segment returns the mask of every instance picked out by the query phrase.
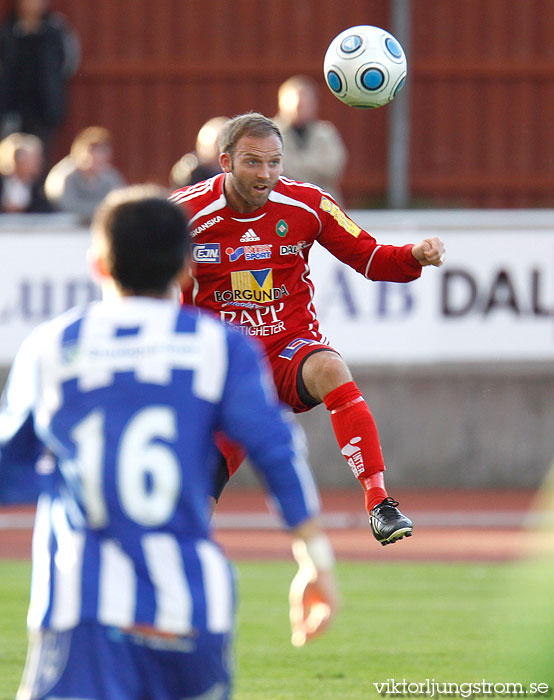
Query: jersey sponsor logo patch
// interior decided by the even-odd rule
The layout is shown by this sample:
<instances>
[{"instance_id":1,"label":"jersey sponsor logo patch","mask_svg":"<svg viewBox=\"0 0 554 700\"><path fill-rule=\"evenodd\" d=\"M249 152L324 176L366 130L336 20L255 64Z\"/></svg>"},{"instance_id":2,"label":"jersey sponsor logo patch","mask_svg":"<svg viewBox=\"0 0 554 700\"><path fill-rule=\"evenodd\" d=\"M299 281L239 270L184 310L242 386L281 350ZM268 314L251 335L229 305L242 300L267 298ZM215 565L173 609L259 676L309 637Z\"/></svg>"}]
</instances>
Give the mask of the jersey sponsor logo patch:
<instances>
[{"instance_id":1,"label":"jersey sponsor logo patch","mask_svg":"<svg viewBox=\"0 0 554 700\"><path fill-rule=\"evenodd\" d=\"M219 215L216 216L195 228L191 232L191 237L195 237L199 234L215 225L220 222L223 221L223 217Z\"/></svg>"},{"instance_id":2,"label":"jersey sponsor logo patch","mask_svg":"<svg viewBox=\"0 0 554 700\"><path fill-rule=\"evenodd\" d=\"M284 256L291 255L298 255L307 245L305 241L300 241L296 244L286 245L280 245L280 255Z\"/></svg>"},{"instance_id":3,"label":"jersey sponsor logo patch","mask_svg":"<svg viewBox=\"0 0 554 700\"><path fill-rule=\"evenodd\" d=\"M220 311L221 320L234 326L239 326L242 332L249 335L264 336L274 335L286 330L284 322L279 318L279 314L284 308L284 302L262 306L258 308L241 309Z\"/></svg>"},{"instance_id":4,"label":"jersey sponsor logo patch","mask_svg":"<svg viewBox=\"0 0 554 700\"><path fill-rule=\"evenodd\" d=\"M350 219L346 215L337 205L326 197L322 197L320 204L320 208L325 212L329 213L337 222L339 225L351 235L357 238L361 232L361 229Z\"/></svg>"},{"instance_id":5,"label":"jersey sponsor logo patch","mask_svg":"<svg viewBox=\"0 0 554 700\"><path fill-rule=\"evenodd\" d=\"M229 257L229 262L234 262L239 259L244 255L245 260L254 260L267 259L271 258L271 254L272 244L263 244L259 245L251 245L241 246L235 249L231 247L226 248L225 252Z\"/></svg>"},{"instance_id":6,"label":"jersey sponsor logo patch","mask_svg":"<svg viewBox=\"0 0 554 700\"><path fill-rule=\"evenodd\" d=\"M250 228L243 234L239 240L241 243L245 243L259 241L260 239L259 237L252 228Z\"/></svg>"},{"instance_id":7,"label":"jersey sponsor logo patch","mask_svg":"<svg viewBox=\"0 0 554 700\"><path fill-rule=\"evenodd\" d=\"M231 290L215 291L214 296L215 301L220 302L232 303L239 301L252 301L265 304L276 301L289 294L288 290L284 284L279 287L273 287L273 272L271 268L259 270L251 270L231 272Z\"/></svg>"},{"instance_id":8,"label":"jersey sponsor logo patch","mask_svg":"<svg viewBox=\"0 0 554 700\"><path fill-rule=\"evenodd\" d=\"M201 263L221 263L220 248L220 243L207 243L205 244L192 244L191 248L192 250L192 258L194 262Z\"/></svg>"},{"instance_id":9,"label":"jersey sponsor logo patch","mask_svg":"<svg viewBox=\"0 0 554 700\"><path fill-rule=\"evenodd\" d=\"M321 341L310 339L300 338L296 338L283 349L279 355L279 357L288 360L292 360L297 351L304 347L308 345L321 345Z\"/></svg>"}]
</instances>

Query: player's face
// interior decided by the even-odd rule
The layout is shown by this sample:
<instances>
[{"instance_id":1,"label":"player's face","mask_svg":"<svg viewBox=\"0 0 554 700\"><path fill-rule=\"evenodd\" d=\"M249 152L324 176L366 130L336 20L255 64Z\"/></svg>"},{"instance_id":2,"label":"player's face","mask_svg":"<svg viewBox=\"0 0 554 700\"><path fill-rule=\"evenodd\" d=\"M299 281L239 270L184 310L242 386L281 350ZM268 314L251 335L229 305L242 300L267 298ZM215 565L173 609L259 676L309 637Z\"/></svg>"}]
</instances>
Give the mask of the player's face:
<instances>
[{"instance_id":1,"label":"player's face","mask_svg":"<svg viewBox=\"0 0 554 700\"><path fill-rule=\"evenodd\" d=\"M223 170L226 174L225 193L229 204L232 208L242 212L249 212L254 211L264 205L282 173L282 145L276 133L264 137L244 136L237 142L232 158L229 154L222 154L221 163Z\"/></svg>"}]
</instances>

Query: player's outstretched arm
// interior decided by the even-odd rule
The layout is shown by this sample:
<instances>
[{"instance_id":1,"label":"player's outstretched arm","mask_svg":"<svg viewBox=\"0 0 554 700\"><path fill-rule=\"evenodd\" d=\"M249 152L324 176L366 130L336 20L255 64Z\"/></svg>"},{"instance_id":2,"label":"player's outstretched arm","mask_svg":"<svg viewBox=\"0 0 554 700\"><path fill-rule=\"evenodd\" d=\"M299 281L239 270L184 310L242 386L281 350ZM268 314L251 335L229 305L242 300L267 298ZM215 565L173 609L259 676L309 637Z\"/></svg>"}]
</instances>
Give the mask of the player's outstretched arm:
<instances>
[{"instance_id":1,"label":"player's outstretched arm","mask_svg":"<svg viewBox=\"0 0 554 700\"><path fill-rule=\"evenodd\" d=\"M293 530L293 553L299 568L291 583L289 594L290 618L292 635L291 641L294 646L302 646L325 630L333 617L338 607L338 595L335 581L334 570L335 559L331 545L327 537L321 530L315 518L311 518Z\"/></svg>"},{"instance_id":2,"label":"player's outstretched arm","mask_svg":"<svg viewBox=\"0 0 554 700\"><path fill-rule=\"evenodd\" d=\"M430 237L413 246L412 250L412 254L417 261L423 266L431 265L439 267L444 262L445 254L445 247L443 242L437 237Z\"/></svg>"}]
</instances>

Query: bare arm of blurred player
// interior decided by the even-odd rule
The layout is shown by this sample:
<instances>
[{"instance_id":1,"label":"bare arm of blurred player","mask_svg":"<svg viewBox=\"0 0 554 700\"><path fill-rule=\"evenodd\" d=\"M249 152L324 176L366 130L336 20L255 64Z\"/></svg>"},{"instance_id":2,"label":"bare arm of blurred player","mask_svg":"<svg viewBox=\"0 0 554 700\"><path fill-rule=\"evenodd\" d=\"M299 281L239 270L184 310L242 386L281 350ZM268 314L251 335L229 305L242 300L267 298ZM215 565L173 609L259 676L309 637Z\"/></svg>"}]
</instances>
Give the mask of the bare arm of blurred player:
<instances>
[{"instance_id":1,"label":"bare arm of blurred player","mask_svg":"<svg viewBox=\"0 0 554 700\"><path fill-rule=\"evenodd\" d=\"M294 646L302 646L325 630L336 612L338 605L338 596L334 573L334 556L330 542L320 528L316 518L310 518L297 527L292 532L294 538L292 547L294 556L298 564L298 571L292 581L289 592L289 605L292 636L291 641Z\"/></svg>"}]
</instances>

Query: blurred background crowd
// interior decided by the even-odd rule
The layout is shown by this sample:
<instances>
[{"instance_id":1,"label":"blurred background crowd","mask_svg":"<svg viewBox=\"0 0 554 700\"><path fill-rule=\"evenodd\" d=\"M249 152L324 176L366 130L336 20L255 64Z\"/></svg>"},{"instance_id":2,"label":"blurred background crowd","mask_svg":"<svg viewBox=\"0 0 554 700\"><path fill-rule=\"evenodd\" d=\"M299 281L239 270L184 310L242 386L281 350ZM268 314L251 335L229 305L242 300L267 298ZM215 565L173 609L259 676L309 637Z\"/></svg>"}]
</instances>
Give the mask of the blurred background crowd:
<instances>
[{"instance_id":1,"label":"blurred background crowd","mask_svg":"<svg viewBox=\"0 0 554 700\"><path fill-rule=\"evenodd\" d=\"M52 160L60 146L59 136L66 122L71 81L77 76L81 63L81 38L65 15L54 10L50 0L14 0L0 30L0 58L2 69L0 88L0 136L0 206L3 213L43 213L60 211L76 215L82 223L89 223L98 205L110 191L126 184L129 178L113 164L114 148L112 132L106 126L90 125L78 131L71 143L68 153L53 165ZM284 136L286 173L289 177L318 184L341 201L340 181L346 160L346 149L338 131L330 122L319 119L318 83L310 76L296 75L284 81L278 91L278 111L275 116ZM229 117L215 116L209 118L198 130L193 150L185 153L172 165L165 184L172 189L192 184L220 173L218 134ZM145 172L142 179L152 179L151 172Z\"/></svg>"},{"instance_id":2,"label":"blurred background crowd","mask_svg":"<svg viewBox=\"0 0 554 700\"><path fill-rule=\"evenodd\" d=\"M545 115L554 102L554 6L550 0L465 0L462 4L399 0L353 0L346 5L327 0L268 3L257 0L215 1L208 6L198 0L161 0L154 6L125 0L121 2L74 3L67 0L0 0L2 23L0 29L0 200L2 212L70 211L86 222L106 192L124 183L149 181L176 188L210 176L219 171L215 139L226 118L251 109L275 117L284 135L285 175L318 184L349 208L470 207L548 207L554 204L554 136ZM326 47L337 33L355 24L376 24L394 33L404 45L409 58L409 80L405 89L390 107L371 111L351 109L338 102L325 87L321 66Z\"/></svg>"}]
</instances>

